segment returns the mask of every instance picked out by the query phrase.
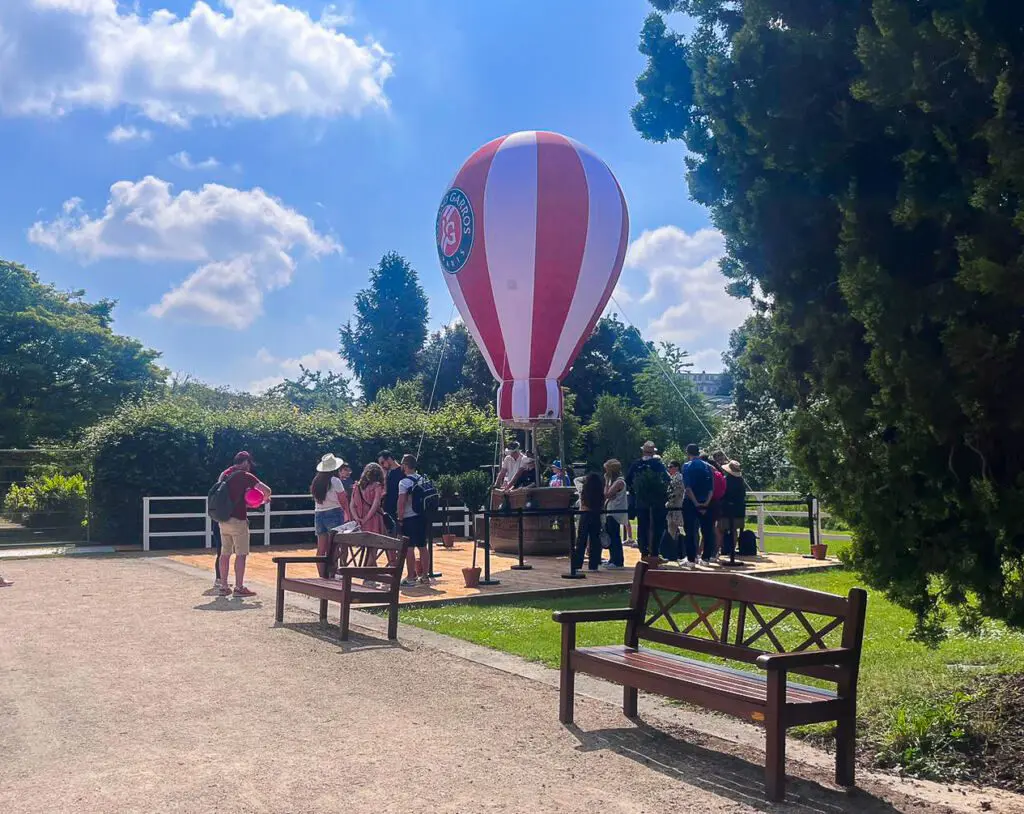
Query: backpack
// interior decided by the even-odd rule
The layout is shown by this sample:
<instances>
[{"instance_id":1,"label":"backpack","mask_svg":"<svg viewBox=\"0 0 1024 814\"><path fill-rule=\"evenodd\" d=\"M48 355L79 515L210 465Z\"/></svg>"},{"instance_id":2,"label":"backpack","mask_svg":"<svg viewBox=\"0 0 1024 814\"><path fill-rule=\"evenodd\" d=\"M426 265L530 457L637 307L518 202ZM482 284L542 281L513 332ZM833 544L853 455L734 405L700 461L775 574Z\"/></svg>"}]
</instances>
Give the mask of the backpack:
<instances>
[{"instance_id":1,"label":"backpack","mask_svg":"<svg viewBox=\"0 0 1024 814\"><path fill-rule=\"evenodd\" d=\"M207 515L216 522L225 522L230 520L238 502L232 499L230 494L229 483L236 475L241 474L241 471L236 471L227 477L219 479L210 490L207 497Z\"/></svg>"},{"instance_id":2,"label":"backpack","mask_svg":"<svg viewBox=\"0 0 1024 814\"><path fill-rule=\"evenodd\" d=\"M438 510L440 497L437 489L426 476L408 476L413 482L413 487L410 492L412 499L412 507L414 512L419 515L430 515Z\"/></svg>"},{"instance_id":3,"label":"backpack","mask_svg":"<svg viewBox=\"0 0 1024 814\"><path fill-rule=\"evenodd\" d=\"M740 532L738 539L738 554L741 556L752 556L757 555L758 551L757 542L757 538L754 532L750 528Z\"/></svg>"},{"instance_id":4,"label":"backpack","mask_svg":"<svg viewBox=\"0 0 1024 814\"><path fill-rule=\"evenodd\" d=\"M712 468L713 482L712 499L716 501L721 500L725 495L727 487L727 482L724 474L716 469Z\"/></svg>"}]
</instances>

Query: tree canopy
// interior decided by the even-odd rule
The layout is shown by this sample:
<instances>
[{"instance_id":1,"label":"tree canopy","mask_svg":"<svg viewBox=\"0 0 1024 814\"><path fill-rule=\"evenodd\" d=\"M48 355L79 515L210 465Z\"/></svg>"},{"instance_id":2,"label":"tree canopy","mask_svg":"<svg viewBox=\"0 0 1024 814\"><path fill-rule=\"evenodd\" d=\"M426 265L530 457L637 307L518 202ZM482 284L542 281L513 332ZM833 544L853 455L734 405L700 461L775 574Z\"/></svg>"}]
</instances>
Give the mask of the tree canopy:
<instances>
[{"instance_id":1,"label":"tree canopy","mask_svg":"<svg viewBox=\"0 0 1024 814\"><path fill-rule=\"evenodd\" d=\"M341 355L346 359L359 382L366 400L372 401L380 389L401 380L409 380L417 376L417 358L427 336L428 301L415 270L396 252L388 252L370 272L369 285L356 294L354 305L355 317L340 329Z\"/></svg>"},{"instance_id":2,"label":"tree canopy","mask_svg":"<svg viewBox=\"0 0 1024 814\"><path fill-rule=\"evenodd\" d=\"M1024 60L1024 6L1018 3L974 3L943 0L822 0L813 4L774 0L658 0L642 31L641 50L649 65L636 84L642 96L632 115L646 139L686 141L689 189L727 238L724 270L735 294L763 298L765 326L759 345L771 391L794 404L792 457L823 499L855 529L854 561L868 579L933 623L939 597L1024 627L1024 390L1017 378L1024 365L1024 273ZM680 36L668 26L667 12L689 13L697 23L691 36Z\"/></svg>"},{"instance_id":3,"label":"tree canopy","mask_svg":"<svg viewBox=\"0 0 1024 814\"><path fill-rule=\"evenodd\" d=\"M64 440L75 436L99 418L111 412L122 400L151 393L164 381L166 373L155 364L159 354L128 338L115 334L111 327L114 301L85 302L83 292L63 292L40 282L36 274L17 264L0 260L0 447L24 447L42 440Z\"/></svg>"}]
</instances>

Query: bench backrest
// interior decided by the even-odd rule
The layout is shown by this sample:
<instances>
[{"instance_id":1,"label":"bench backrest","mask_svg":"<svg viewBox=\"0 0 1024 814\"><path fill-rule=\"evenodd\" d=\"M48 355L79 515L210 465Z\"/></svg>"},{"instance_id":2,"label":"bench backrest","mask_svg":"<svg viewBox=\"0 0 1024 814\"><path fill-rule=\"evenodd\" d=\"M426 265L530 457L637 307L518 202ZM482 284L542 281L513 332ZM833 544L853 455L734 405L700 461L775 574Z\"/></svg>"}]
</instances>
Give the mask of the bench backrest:
<instances>
[{"instance_id":1,"label":"bench backrest","mask_svg":"<svg viewBox=\"0 0 1024 814\"><path fill-rule=\"evenodd\" d=\"M791 671L840 684L841 691L855 691L864 627L866 592L856 587L845 597L741 574L660 570L643 561L636 566L630 604L636 612L626 629L626 646L636 647L639 640L649 640L695 652L754 664L759 655L841 647L854 649L859 656L852 666L827 665Z\"/></svg>"},{"instance_id":2,"label":"bench backrest","mask_svg":"<svg viewBox=\"0 0 1024 814\"><path fill-rule=\"evenodd\" d=\"M367 532L361 531L334 535L329 555L328 578L333 578L339 567L371 567L387 569L383 575L373 577L374 581L397 588L400 581L408 542L407 538L394 538Z\"/></svg>"}]
</instances>

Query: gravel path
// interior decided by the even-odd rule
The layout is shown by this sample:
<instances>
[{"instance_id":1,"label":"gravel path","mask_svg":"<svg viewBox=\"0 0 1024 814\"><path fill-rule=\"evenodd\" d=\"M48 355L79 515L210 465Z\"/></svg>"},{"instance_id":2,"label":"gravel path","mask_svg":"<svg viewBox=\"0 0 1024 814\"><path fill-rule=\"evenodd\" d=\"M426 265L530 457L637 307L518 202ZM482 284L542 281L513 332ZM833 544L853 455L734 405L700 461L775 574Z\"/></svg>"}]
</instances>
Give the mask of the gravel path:
<instances>
[{"instance_id":1,"label":"gravel path","mask_svg":"<svg viewBox=\"0 0 1024 814\"><path fill-rule=\"evenodd\" d=\"M888 803L866 792L852 796L805 781L791 784L791 804L771 807L762 802L762 773L756 755L747 760L628 723L615 708L586 698L577 700L577 729L557 724L557 693L551 688L417 645L394 646L367 636L342 644L320 630L310 614L289 608L286 627L273 627L271 592L246 602L202 596L207 579L140 558L56 558L7 564L6 570L17 585L0 593L0 810L7 812L411 812L746 812L755 810L837 812L938 812L946 809L919 801Z\"/></svg>"}]
</instances>

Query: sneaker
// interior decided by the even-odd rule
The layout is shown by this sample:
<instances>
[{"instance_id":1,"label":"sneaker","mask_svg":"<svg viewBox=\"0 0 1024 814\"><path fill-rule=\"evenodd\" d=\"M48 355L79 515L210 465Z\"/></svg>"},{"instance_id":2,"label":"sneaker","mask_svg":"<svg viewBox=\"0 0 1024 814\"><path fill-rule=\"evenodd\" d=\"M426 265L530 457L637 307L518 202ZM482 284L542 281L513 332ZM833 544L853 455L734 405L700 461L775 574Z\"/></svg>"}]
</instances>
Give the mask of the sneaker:
<instances>
[{"instance_id":1,"label":"sneaker","mask_svg":"<svg viewBox=\"0 0 1024 814\"><path fill-rule=\"evenodd\" d=\"M419 578L419 583L425 585L431 585L431 577L428 575L421 575Z\"/></svg>"},{"instance_id":2,"label":"sneaker","mask_svg":"<svg viewBox=\"0 0 1024 814\"><path fill-rule=\"evenodd\" d=\"M702 559L700 562L701 566L709 567L713 564L710 560L706 559Z\"/></svg>"},{"instance_id":3,"label":"sneaker","mask_svg":"<svg viewBox=\"0 0 1024 814\"><path fill-rule=\"evenodd\" d=\"M601 565L606 570L619 570L623 569L624 565L620 565L610 562L606 562Z\"/></svg>"},{"instance_id":4,"label":"sneaker","mask_svg":"<svg viewBox=\"0 0 1024 814\"><path fill-rule=\"evenodd\" d=\"M680 567L686 570L693 570L697 568L697 562L688 560L683 560Z\"/></svg>"},{"instance_id":5,"label":"sneaker","mask_svg":"<svg viewBox=\"0 0 1024 814\"><path fill-rule=\"evenodd\" d=\"M214 586L213 586L215 590L219 590L223 585L222 581L219 579L215 579Z\"/></svg>"},{"instance_id":6,"label":"sneaker","mask_svg":"<svg viewBox=\"0 0 1024 814\"><path fill-rule=\"evenodd\" d=\"M244 598L249 597L253 597L258 594L247 587L244 586L240 587L236 587L233 592L234 597L240 597Z\"/></svg>"},{"instance_id":7,"label":"sneaker","mask_svg":"<svg viewBox=\"0 0 1024 814\"><path fill-rule=\"evenodd\" d=\"M217 594L220 596L225 597L232 595L232 590L229 586L221 585L217 590Z\"/></svg>"},{"instance_id":8,"label":"sneaker","mask_svg":"<svg viewBox=\"0 0 1024 814\"><path fill-rule=\"evenodd\" d=\"M363 579L363 586L370 589L377 589L381 587L379 583L371 579Z\"/></svg>"},{"instance_id":9,"label":"sneaker","mask_svg":"<svg viewBox=\"0 0 1024 814\"><path fill-rule=\"evenodd\" d=\"M400 585L403 587L416 587L420 584L418 580L414 578L406 578L401 581Z\"/></svg>"}]
</instances>

